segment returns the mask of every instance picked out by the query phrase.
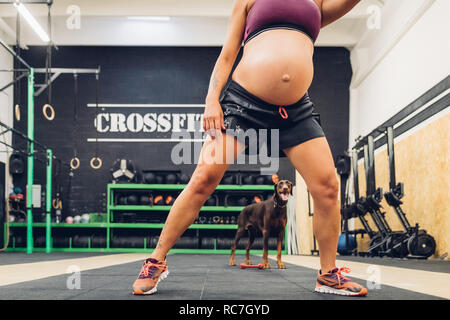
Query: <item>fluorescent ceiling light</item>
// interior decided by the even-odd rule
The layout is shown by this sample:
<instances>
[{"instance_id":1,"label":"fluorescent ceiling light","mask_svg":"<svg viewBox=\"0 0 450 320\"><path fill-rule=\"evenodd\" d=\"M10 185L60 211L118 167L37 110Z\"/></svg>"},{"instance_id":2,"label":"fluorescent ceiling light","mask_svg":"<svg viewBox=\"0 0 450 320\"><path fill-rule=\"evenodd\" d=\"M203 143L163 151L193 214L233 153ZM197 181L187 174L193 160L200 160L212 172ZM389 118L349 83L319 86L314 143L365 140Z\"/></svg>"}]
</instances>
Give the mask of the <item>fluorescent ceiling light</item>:
<instances>
[{"instance_id":1,"label":"fluorescent ceiling light","mask_svg":"<svg viewBox=\"0 0 450 320\"><path fill-rule=\"evenodd\" d=\"M138 20L155 21L169 21L172 19L168 16L128 16L127 18L130 20Z\"/></svg>"},{"instance_id":2,"label":"fluorescent ceiling light","mask_svg":"<svg viewBox=\"0 0 450 320\"><path fill-rule=\"evenodd\" d=\"M50 38L40 25L31 14L28 10L23 4L19 2L15 2L14 5L20 14L27 22L41 39L42 41L46 42L50 42Z\"/></svg>"}]
</instances>

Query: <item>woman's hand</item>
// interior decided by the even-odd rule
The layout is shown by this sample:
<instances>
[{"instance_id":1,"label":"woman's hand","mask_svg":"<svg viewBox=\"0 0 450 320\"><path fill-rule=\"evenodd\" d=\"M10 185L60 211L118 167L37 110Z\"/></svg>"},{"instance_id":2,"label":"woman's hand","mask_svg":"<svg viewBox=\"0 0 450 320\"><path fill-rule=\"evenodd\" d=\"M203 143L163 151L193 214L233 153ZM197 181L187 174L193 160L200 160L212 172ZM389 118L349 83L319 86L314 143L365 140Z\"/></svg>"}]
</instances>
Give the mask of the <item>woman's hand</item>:
<instances>
[{"instance_id":1,"label":"woman's hand","mask_svg":"<svg viewBox=\"0 0 450 320\"><path fill-rule=\"evenodd\" d=\"M213 139L215 135L222 130L225 130L223 111L219 102L216 98L212 100L207 100L203 118L203 129L208 133L214 133L211 135ZM214 132L217 130L219 132Z\"/></svg>"}]
</instances>

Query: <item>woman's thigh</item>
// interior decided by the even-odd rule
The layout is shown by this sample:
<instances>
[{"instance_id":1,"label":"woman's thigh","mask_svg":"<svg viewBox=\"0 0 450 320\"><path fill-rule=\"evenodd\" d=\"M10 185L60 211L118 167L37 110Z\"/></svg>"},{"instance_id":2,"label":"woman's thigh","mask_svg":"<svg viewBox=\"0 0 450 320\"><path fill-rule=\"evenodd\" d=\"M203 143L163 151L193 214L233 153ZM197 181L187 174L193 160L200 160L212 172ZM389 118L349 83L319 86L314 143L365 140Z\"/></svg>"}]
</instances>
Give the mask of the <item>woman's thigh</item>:
<instances>
[{"instance_id":1,"label":"woman's thigh","mask_svg":"<svg viewBox=\"0 0 450 320\"><path fill-rule=\"evenodd\" d=\"M210 186L215 188L222 178L224 174L231 164L233 164L237 157L245 150L245 146L238 142L235 137L221 133L213 139L206 141L203 145L199 157L197 166L188 185L193 185L199 188L206 186Z\"/></svg>"}]
</instances>

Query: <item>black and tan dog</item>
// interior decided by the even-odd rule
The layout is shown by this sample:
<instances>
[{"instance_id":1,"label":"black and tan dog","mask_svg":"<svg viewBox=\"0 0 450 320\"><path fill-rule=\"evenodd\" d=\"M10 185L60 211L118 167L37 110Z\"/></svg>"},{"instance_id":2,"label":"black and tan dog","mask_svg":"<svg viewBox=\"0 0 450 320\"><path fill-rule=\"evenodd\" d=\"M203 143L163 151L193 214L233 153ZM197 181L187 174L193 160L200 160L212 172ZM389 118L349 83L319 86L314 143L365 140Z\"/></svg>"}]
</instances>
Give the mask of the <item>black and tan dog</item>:
<instances>
[{"instance_id":1,"label":"black and tan dog","mask_svg":"<svg viewBox=\"0 0 450 320\"><path fill-rule=\"evenodd\" d=\"M286 206L288 201L289 195L292 194L292 183L287 180L281 180L274 186L275 190L274 195L267 200L247 206L241 211L237 221L238 227L234 243L231 249L230 265L235 266L235 251L238 243L248 230L249 240L246 249L246 264L251 265L249 253L251 247L257 234L262 234L263 238L263 264L264 268L271 268L268 259L268 243L270 234L277 234L277 264L278 268L285 269L285 265L281 260L282 241L284 237L284 233L287 220L287 210Z\"/></svg>"}]
</instances>

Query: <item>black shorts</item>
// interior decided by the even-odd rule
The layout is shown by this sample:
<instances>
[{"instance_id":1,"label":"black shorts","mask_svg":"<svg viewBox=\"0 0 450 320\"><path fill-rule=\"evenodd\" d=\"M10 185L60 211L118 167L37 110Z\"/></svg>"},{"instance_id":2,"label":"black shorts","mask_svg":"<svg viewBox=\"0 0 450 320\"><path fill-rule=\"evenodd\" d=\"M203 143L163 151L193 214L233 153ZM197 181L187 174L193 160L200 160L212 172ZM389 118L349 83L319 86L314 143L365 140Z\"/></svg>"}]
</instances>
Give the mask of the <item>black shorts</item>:
<instances>
[{"instance_id":1,"label":"black shorts","mask_svg":"<svg viewBox=\"0 0 450 320\"><path fill-rule=\"evenodd\" d=\"M298 145L312 139L325 136L320 123L320 118L318 114L314 112L314 106L309 97L308 93L296 103L288 106L276 106L268 103L250 93L236 82L232 80L222 94L220 101L224 115L225 127L230 130L245 132L249 129L255 129L258 133L260 129L267 129L268 132L272 129L278 129L278 133L279 157L285 157L283 150L284 149ZM266 145L270 156L276 156L270 153L272 141L269 138ZM252 155L251 149L248 145L249 140L244 140L247 147L247 153ZM258 140L257 153L262 143ZM271 134L266 134L270 138Z\"/></svg>"}]
</instances>

